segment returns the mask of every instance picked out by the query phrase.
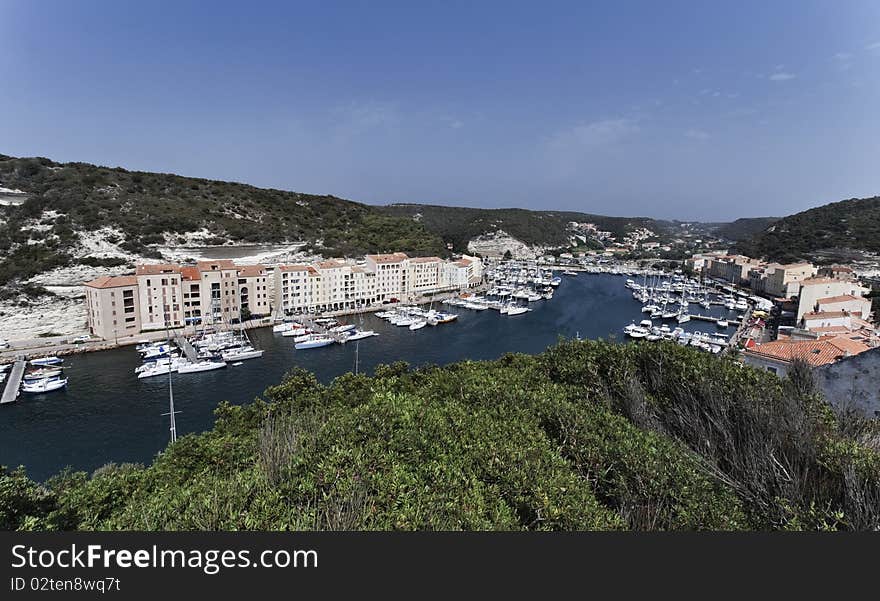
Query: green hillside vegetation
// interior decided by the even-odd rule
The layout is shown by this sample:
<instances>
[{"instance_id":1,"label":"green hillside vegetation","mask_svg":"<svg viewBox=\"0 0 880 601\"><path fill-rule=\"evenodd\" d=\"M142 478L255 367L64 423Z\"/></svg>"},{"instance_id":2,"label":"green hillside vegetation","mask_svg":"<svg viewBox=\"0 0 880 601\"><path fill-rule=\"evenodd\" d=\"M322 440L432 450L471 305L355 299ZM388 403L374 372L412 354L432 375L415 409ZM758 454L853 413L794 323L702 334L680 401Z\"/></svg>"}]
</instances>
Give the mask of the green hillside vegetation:
<instances>
[{"instance_id":1,"label":"green hillside vegetation","mask_svg":"<svg viewBox=\"0 0 880 601\"><path fill-rule=\"evenodd\" d=\"M860 199L850 199L821 206L780 219L765 230L748 240L738 243L738 248L747 255L783 262L817 258L824 250L847 249L880 253L880 197Z\"/></svg>"},{"instance_id":2,"label":"green hillside vegetation","mask_svg":"<svg viewBox=\"0 0 880 601\"><path fill-rule=\"evenodd\" d=\"M601 229L613 232L618 238L622 238L628 231L640 227L656 228L658 222L648 218L633 218L611 217L564 211L536 211L512 208L498 209L486 209L414 204L394 204L379 208L387 215L411 219L423 225L429 231L437 235L445 241L453 244L453 251L466 253L468 242L475 237L500 230L529 245L538 245L548 247L560 247L568 245L572 232L568 231L568 223L572 221L595 223Z\"/></svg>"},{"instance_id":3,"label":"green hillside vegetation","mask_svg":"<svg viewBox=\"0 0 880 601\"><path fill-rule=\"evenodd\" d=\"M92 474L65 472L42 484L29 480L23 469L3 470L0 479L0 528L39 530L73 529L174 530L250 529L507 530L703 530L859 530L880 528L880 469L876 424L833 415L813 388L809 370L800 366L789 380L672 344L645 345L568 340L537 356L509 355L492 362L468 362L410 370L404 363L378 367L374 377L348 374L323 387L307 372L294 370L256 402L243 406L220 405L212 431L184 436L157 456L152 465L108 465Z\"/></svg>"},{"instance_id":4,"label":"green hillside vegetation","mask_svg":"<svg viewBox=\"0 0 880 601\"><path fill-rule=\"evenodd\" d=\"M714 234L721 238L732 241L740 241L747 240L764 231L780 219L777 217L759 217L757 218L741 218L729 223L722 224L714 230Z\"/></svg>"},{"instance_id":5,"label":"green hillside vegetation","mask_svg":"<svg viewBox=\"0 0 880 601\"><path fill-rule=\"evenodd\" d=\"M289 241L323 242L317 250L327 256L359 255L368 252L404 251L416 254L443 254L446 250L440 239L412 220L395 218L366 205L333 197L258 188L242 184L73 163L60 164L43 158L16 158L0 155L0 186L23 190L30 195L25 203L17 207L0 207L0 215L8 221L0 226L0 256L7 256L0 264L0 284L15 278L26 278L44 270L69 263L78 232L109 226L122 230L122 248L146 255L157 254L149 245L164 243L164 234L180 235L206 228L215 236L211 243L277 243ZM33 232L23 228L46 211L55 211L61 216L46 220L47 232Z\"/></svg>"}]
</instances>

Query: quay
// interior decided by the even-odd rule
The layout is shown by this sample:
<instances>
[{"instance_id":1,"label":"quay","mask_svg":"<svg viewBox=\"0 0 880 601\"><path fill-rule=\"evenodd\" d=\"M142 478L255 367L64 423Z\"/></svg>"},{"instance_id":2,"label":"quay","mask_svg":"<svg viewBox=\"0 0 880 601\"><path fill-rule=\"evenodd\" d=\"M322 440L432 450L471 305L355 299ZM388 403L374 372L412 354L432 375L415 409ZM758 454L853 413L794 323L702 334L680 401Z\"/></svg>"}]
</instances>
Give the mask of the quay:
<instances>
[{"instance_id":1,"label":"quay","mask_svg":"<svg viewBox=\"0 0 880 601\"><path fill-rule=\"evenodd\" d=\"M692 314L689 316L693 319L705 321L712 322L716 323L723 318L702 315L698 314ZM732 325L740 326L743 322L743 321L731 319L726 319L727 322Z\"/></svg>"},{"instance_id":2,"label":"quay","mask_svg":"<svg viewBox=\"0 0 880 601\"><path fill-rule=\"evenodd\" d=\"M18 358L13 365L12 369L7 381L2 397L0 400L0 404L4 404L13 402L18 398L20 386L23 378L26 363L24 359Z\"/></svg>"}]
</instances>

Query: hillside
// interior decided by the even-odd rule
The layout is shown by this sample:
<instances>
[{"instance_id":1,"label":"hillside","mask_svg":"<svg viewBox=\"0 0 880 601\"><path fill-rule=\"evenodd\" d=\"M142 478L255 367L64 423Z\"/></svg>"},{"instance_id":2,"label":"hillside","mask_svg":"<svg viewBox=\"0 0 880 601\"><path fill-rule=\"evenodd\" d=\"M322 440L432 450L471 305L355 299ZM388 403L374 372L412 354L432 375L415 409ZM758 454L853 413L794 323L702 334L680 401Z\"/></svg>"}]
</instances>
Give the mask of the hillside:
<instances>
[{"instance_id":1,"label":"hillside","mask_svg":"<svg viewBox=\"0 0 880 601\"><path fill-rule=\"evenodd\" d=\"M378 367L374 377L347 374L322 387L309 372L295 371L264 393L265 399L246 406L220 405L212 431L184 436L156 457L152 465L107 465L92 474L65 472L43 484L29 480L24 470L0 470L0 529L83 530L353 530L873 530L880 527L880 468L876 423L832 415L815 390L808 367L797 369L789 380L673 344L646 345L569 340L537 356L507 355L493 362L469 362L410 371L404 363Z\"/></svg>"},{"instance_id":2,"label":"hillside","mask_svg":"<svg viewBox=\"0 0 880 601\"><path fill-rule=\"evenodd\" d=\"M789 261L805 259L819 259L830 252L849 251L866 251L874 253L880 252L880 197L852 199L828 204L780 219L761 232L737 245L740 250L746 254L778 261Z\"/></svg>"},{"instance_id":3,"label":"hillside","mask_svg":"<svg viewBox=\"0 0 880 601\"><path fill-rule=\"evenodd\" d=\"M714 235L725 240L735 241L740 241L747 240L764 231L771 225L781 219L777 217L759 217L757 218L741 218L729 223L723 223L713 230Z\"/></svg>"},{"instance_id":4,"label":"hillside","mask_svg":"<svg viewBox=\"0 0 880 601\"><path fill-rule=\"evenodd\" d=\"M261 188L242 184L73 163L60 164L44 158L16 158L0 155L0 187L25 192L24 204L0 204L0 251L6 258L0 264L0 284L72 262L88 253L84 233L101 232L101 243L142 256L156 255L155 245L184 243L200 232L199 242L207 244L305 242L324 255L337 256L399 250L420 254L440 254L446 251L439 238L411 220L393 217L367 205L328 196L319 196Z\"/></svg>"},{"instance_id":5,"label":"hillside","mask_svg":"<svg viewBox=\"0 0 880 601\"><path fill-rule=\"evenodd\" d=\"M468 244L474 238L500 230L530 246L553 247L565 246L569 243L571 234L568 230L568 223L572 221L595 223L599 229L610 231L619 239L632 229L643 227L657 228L659 222L648 218L611 217L564 211L536 211L516 208L492 209L413 204L394 204L379 208L385 214L396 217L408 218L424 225L427 230L439 236L445 241L453 243L453 251L466 253Z\"/></svg>"}]
</instances>

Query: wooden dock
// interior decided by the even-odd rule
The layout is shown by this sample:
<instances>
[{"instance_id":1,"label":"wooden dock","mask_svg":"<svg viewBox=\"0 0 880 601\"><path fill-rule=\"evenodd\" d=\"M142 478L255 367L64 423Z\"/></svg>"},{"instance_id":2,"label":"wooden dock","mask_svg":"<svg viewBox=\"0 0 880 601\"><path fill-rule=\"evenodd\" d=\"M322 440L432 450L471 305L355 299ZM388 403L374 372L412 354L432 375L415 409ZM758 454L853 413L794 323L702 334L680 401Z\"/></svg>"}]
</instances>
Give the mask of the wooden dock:
<instances>
[{"instance_id":1,"label":"wooden dock","mask_svg":"<svg viewBox=\"0 0 880 601\"><path fill-rule=\"evenodd\" d=\"M182 335L177 335L175 338L175 344L179 347L186 357L191 363L196 363L199 361L198 354L190 342Z\"/></svg>"},{"instance_id":2,"label":"wooden dock","mask_svg":"<svg viewBox=\"0 0 880 601\"><path fill-rule=\"evenodd\" d=\"M0 404L4 404L13 402L18 398L20 387L24 374L26 363L24 359L17 359L14 364L8 376L2 398L0 398Z\"/></svg>"},{"instance_id":3,"label":"wooden dock","mask_svg":"<svg viewBox=\"0 0 880 601\"><path fill-rule=\"evenodd\" d=\"M690 314L691 319L693 319L712 322L716 323L721 320L721 318L696 314ZM726 320L731 325L739 326L742 322L740 320L728 319Z\"/></svg>"}]
</instances>

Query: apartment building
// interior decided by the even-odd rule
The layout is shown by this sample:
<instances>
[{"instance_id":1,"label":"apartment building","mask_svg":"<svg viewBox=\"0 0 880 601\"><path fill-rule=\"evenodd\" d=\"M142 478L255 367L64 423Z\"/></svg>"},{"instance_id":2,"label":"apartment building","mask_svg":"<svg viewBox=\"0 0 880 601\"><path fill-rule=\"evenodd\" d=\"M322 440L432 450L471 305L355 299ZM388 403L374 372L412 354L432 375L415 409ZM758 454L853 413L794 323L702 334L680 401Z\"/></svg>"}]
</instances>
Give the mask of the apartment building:
<instances>
[{"instance_id":1,"label":"apartment building","mask_svg":"<svg viewBox=\"0 0 880 601\"><path fill-rule=\"evenodd\" d=\"M138 308L138 285L136 276L104 276L85 284L86 309L91 333L104 339L113 339L123 336L137 335L141 330L140 312Z\"/></svg>"},{"instance_id":2,"label":"apartment building","mask_svg":"<svg viewBox=\"0 0 880 601\"><path fill-rule=\"evenodd\" d=\"M274 275L275 305L281 313L318 312L330 310L349 310L395 299L404 300L437 292L466 289L482 282L482 262L476 257L464 257L456 261L445 261L438 257L409 257L403 253L366 255L364 264L334 260L323 261L309 265L282 265L277 268Z\"/></svg>"},{"instance_id":3,"label":"apartment building","mask_svg":"<svg viewBox=\"0 0 880 601\"><path fill-rule=\"evenodd\" d=\"M809 263L799 263L787 264L771 263L766 265L754 267L749 270L748 275L750 288L756 292L779 298L793 298L799 294L801 282L812 277L816 271L815 267Z\"/></svg>"},{"instance_id":4,"label":"apartment building","mask_svg":"<svg viewBox=\"0 0 880 601\"><path fill-rule=\"evenodd\" d=\"M806 313L817 310L818 300L844 296L850 296L861 298L870 291L856 281L850 280L845 280L823 277L814 277L802 281L799 296L798 308L795 321L800 321Z\"/></svg>"},{"instance_id":5,"label":"apartment building","mask_svg":"<svg viewBox=\"0 0 880 601\"><path fill-rule=\"evenodd\" d=\"M714 278L737 284L749 284L749 271L764 264L761 261L740 255L724 255L714 257L709 261L707 261L707 267L708 275Z\"/></svg>"},{"instance_id":6,"label":"apartment building","mask_svg":"<svg viewBox=\"0 0 880 601\"><path fill-rule=\"evenodd\" d=\"M257 317L271 314L271 300L273 293L273 288L272 284L274 280L270 275L268 269L262 265L249 265L240 267L237 273L239 306L240 312L243 317Z\"/></svg>"},{"instance_id":7,"label":"apartment building","mask_svg":"<svg viewBox=\"0 0 880 601\"><path fill-rule=\"evenodd\" d=\"M393 299L404 300L436 292L467 289L481 283L483 275L482 262L478 258L465 256L455 261L446 261L438 257L409 257L403 253L366 255L363 264L333 259L306 265L279 265L272 272L263 265L238 266L231 260L201 261L189 266L163 264L138 266L135 275L120 279L99 278L86 284L89 328L96 335L106 339L115 329L129 335L145 331L199 324L212 325L237 322L243 317L264 316L277 312L286 314L338 310L352 310ZM125 316L115 312L122 311L122 288L125 292Z\"/></svg>"},{"instance_id":8,"label":"apartment building","mask_svg":"<svg viewBox=\"0 0 880 601\"><path fill-rule=\"evenodd\" d=\"M184 325L184 317L182 308L181 273L181 266L172 264L149 264L137 266L135 276L137 280L138 300L142 330L149 330L161 329L165 327L179 327Z\"/></svg>"}]
</instances>

